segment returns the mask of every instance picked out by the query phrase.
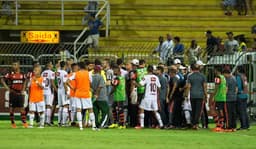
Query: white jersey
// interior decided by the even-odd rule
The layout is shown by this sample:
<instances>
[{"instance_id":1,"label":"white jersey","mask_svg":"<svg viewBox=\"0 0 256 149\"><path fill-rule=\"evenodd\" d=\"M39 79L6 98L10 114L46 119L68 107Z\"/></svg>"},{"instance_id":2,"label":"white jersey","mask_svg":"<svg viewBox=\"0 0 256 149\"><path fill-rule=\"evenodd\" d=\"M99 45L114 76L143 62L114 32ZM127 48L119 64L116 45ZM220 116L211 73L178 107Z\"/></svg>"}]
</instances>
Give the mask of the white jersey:
<instances>
[{"instance_id":1,"label":"white jersey","mask_svg":"<svg viewBox=\"0 0 256 149\"><path fill-rule=\"evenodd\" d=\"M145 90L145 95L144 99L147 100L157 100L158 94L158 88L162 87L161 86L160 82L159 81L158 77L152 74L153 75L149 74L151 75L145 75L143 79L140 82L140 83L143 87L144 85L146 89Z\"/></svg>"},{"instance_id":2,"label":"white jersey","mask_svg":"<svg viewBox=\"0 0 256 149\"><path fill-rule=\"evenodd\" d=\"M56 74L56 76L58 84L58 88L59 90L62 89L60 90L64 89L64 82L65 84L68 79L68 75L66 71L64 70L58 70Z\"/></svg>"},{"instance_id":3,"label":"white jersey","mask_svg":"<svg viewBox=\"0 0 256 149\"><path fill-rule=\"evenodd\" d=\"M44 84L45 82L44 91L44 95L50 95L52 94L51 85L51 80L54 80L55 78L55 73L51 70L47 70L43 71L41 75L43 78Z\"/></svg>"}]
</instances>

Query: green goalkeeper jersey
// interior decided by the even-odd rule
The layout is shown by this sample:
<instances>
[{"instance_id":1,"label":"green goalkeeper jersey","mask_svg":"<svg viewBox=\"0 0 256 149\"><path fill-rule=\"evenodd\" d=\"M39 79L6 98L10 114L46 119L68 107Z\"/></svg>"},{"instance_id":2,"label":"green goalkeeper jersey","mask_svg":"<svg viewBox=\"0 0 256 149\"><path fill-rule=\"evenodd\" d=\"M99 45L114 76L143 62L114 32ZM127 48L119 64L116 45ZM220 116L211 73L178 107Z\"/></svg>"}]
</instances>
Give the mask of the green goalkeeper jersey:
<instances>
[{"instance_id":1,"label":"green goalkeeper jersey","mask_svg":"<svg viewBox=\"0 0 256 149\"><path fill-rule=\"evenodd\" d=\"M125 77L121 76L118 76L114 79L113 84L116 88L114 92L114 101L116 102L125 101L126 99L126 94L125 81Z\"/></svg>"},{"instance_id":2,"label":"green goalkeeper jersey","mask_svg":"<svg viewBox=\"0 0 256 149\"><path fill-rule=\"evenodd\" d=\"M136 69L136 82L139 83L140 83L140 82L146 74L147 73L147 69L145 68L140 68ZM137 87L137 91L139 94L143 94L145 91L145 87L143 86L139 86Z\"/></svg>"}]
</instances>

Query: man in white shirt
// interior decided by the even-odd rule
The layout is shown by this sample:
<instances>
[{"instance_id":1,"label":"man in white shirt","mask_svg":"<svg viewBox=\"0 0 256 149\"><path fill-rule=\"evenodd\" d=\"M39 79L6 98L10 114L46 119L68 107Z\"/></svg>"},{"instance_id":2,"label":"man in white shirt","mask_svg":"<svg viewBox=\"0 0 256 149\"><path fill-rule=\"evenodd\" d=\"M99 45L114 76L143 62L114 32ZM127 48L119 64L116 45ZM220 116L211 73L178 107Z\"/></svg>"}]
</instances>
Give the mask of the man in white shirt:
<instances>
[{"instance_id":1,"label":"man in white shirt","mask_svg":"<svg viewBox=\"0 0 256 149\"><path fill-rule=\"evenodd\" d=\"M65 72L66 62L62 61L60 63L60 70L57 71L56 76L58 84L58 103L59 107L58 118L58 122L61 127L61 125L65 126L67 123L68 116L68 112L69 102L67 98L67 89L66 82L68 78L68 75L66 71Z\"/></svg>"},{"instance_id":2,"label":"man in white shirt","mask_svg":"<svg viewBox=\"0 0 256 149\"><path fill-rule=\"evenodd\" d=\"M43 71L41 75L43 78L44 84L45 82L44 91L44 99L46 107L46 124L50 126L51 124L51 113L53 101L53 88L56 92L57 90L57 89L54 82L55 77L55 73L52 70L53 67L52 62L48 62L46 65L46 70Z\"/></svg>"},{"instance_id":3,"label":"man in white shirt","mask_svg":"<svg viewBox=\"0 0 256 149\"><path fill-rule=\"evenodd\" d=\"M153 111L158 122L161 128L163 127L163 123L161 119L160 114L156 111L158 111L158 102L157 104L159 89L161 86L161 85L157 76L153 74L153 70L154 70L152 65L149 65L147 69L148 73L148 74L144 76L144 78L140 81L140 85L144 86L146 87L145 91L145 95L141 102L140 107L139 105L140 111L140 115L139 113L140 121L140 126L134 128L139 129L144 128L144 110L151 111Z\"/></svg>"},{"instance_id":4,"label":"man in white shirt","mask_svg":"<svg viewBox=\"0 0 256 149\"><path fill-rule=\"evenodd\" d=\"M168 58L172 53L172 48L173 50L174 44L172 38L170 34L167 34L167 39L162 45L162 52L160 53L160 57L161 57L163 62L167 62Z\"/></svg>"},{"instance_id":5,"label":"man in white shirt","mask_svg":"<svg viewBox=\"0 0 256 149\"><path fill-rule=\"evenodd\" d=\"M224 48L226 53L232 53L236 51L238 51L239 45L238 41L234 39L233 34L232 32L228 32L226 33L228 37L229 38L225 41L224 46Z\"/></svg>"}]
</instances>

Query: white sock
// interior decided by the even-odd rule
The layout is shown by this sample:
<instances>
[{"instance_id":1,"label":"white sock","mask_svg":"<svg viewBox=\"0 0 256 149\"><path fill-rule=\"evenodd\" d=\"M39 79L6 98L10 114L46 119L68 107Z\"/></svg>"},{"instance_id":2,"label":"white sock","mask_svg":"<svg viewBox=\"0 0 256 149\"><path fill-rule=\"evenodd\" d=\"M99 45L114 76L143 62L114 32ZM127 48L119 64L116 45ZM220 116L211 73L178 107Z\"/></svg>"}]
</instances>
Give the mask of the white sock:
<instances>
[{"instance_id":1,"label":"white sock","mask_svg":"<svg viewBox=\"0 0 256 149\"><path fill-rule=\"evenodd\" d=\"M191 124L191 120L190 111L184 111L187 124Z\"/></svg>"},{"instance_id":2,"label":"white sock","mask_svg":"<svg viewBox=\"0 0 256 149\"><path fill-rule=\"evenodd\" d=\"M49 123L50 125L51 117L51 110L52 109L48 108L46 110L46 123Z\"/></svg>"},{"instance_id":3,"label":"white sock","mask_svg":"<svg viewBox=\"0 0 256 149\"><path fill-rule=\"evenodd\" d=\"M35 114L34 113L30 113L29 117L30 121L30 126L34 126L33 125Z\"/></svg>"},{"instance_id":4,"label":"white sock","mask_svg":"<svg viewBox=\"0 0 256 149\"><path fill-rule=\"evenodd\" d=\"M140 126L143 127L144 127L144 113L140 113L142 114L139 114L140 118Z\"/></svg>"},{"instance_id":5,"label":"white sock","mask_svg":"<svg viewBox=\"0 0 256 149\"><path fill-rule=\"evenodd\" d=\"M77 112L77 120L79 124L79 127L82 128L83 128L82 123L82 116L81 112Z\"/></svg>"},{"instance_id":6,"label":"white sock","mask_svg":"<svg viewBox=\"0 0 256 149\"><path fill-rule=\"evenodd\" d=\"M45 120L45 114L43 112L40 116L40 126L44 126Z\"/></svg>"},{"instance_id":7,"label":"white sock","mask_svg":"<svg viewBox=\"0 0 256 149\"><path fill-rule=\"evenodd\" d=\"M59 107L58 114L58 123L60 124L62 120L63 117L62 116L63 107Z\"/></svg>"},{"instance_id":8,"label":"white sock","mask_svg":"<svg viewBox=\"0 0 256 149\"><path fill-rule=\"evenodd\" d=\"M75 121L75 113L76 115L75 107L72 107L71 112L71 116L70 114L71 118L70 116L71 122L73 122Z\"/></svg>"},{"instance_id":9,"label":"white sock","mask_svg":"<svg viewBox=\"0 0 256 149\"><path fill-rule=\"evenodd\" d=\"M62 117L63 115L62 119L62 123L63 125L67 124L68 116L68 108L64 107L62 111Z\"/></svg>"},{"instance_id":10,"label":"white sock","mask_svg":"<svg viewBox=\"0 0 256 149\"><path fill-rule=\"evenodd\" d=\"M95 120L95 116L93 112L89 114L89 118L91 122L93 128L96 127Z\"/></svg>"},{"instance_id":11,"label":"white sock","mask_svg":"<svg viewBox=\"0 0 256 149\"><path fill-rule=\"evenodd\" d=\"M160 114L157 112L155 112L156 116L156 118L161 128L162 126L163 128L163 122L162 122Z\"/></svg>"}]
</instances>

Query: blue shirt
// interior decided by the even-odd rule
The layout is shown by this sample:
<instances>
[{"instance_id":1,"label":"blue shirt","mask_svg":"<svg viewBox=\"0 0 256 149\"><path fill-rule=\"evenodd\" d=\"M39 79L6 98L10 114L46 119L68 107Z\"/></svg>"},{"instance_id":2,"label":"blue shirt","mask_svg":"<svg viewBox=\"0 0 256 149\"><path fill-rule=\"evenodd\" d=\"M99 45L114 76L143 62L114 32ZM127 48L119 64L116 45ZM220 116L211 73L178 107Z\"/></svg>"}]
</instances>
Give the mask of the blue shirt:
<instances>
[{"instance_id":1,"label":"blue shirt","mask_svg":"<svg viewBox=\"0 0 256 149\"><path fill-rule=\"evenodd\" d=\"M236 75L236 79L238 90L238 96L236 96L240 99L247 99L248 98L248 94L244 94L243 91L243 84L242 79L240 75Z\"/></svg>"},{"instance_id":2,"label":"blue shirt","mask_svg":"<svg viewBox=\"0 0 256 149\"><path fill-rule=\"evenodd\" d=\"M173 50L173 53L176 54L176 53L179 54L184 52L184 45L182 44L176 44Z\"/></svg>"},{"instance_id":3,"label":"blue shirt","mask_svg":"<svg viewBox=\"0 0 256 149\"><path fill-rule=\"evenodd\" d=\"M97 19L98 20L93 21L89 21L88 24L88 25L90 29L90 35L100 34L99 33L99 28L102 24L102 22L101 21Z\"/></svg>"}]
</instances>

